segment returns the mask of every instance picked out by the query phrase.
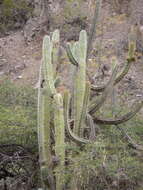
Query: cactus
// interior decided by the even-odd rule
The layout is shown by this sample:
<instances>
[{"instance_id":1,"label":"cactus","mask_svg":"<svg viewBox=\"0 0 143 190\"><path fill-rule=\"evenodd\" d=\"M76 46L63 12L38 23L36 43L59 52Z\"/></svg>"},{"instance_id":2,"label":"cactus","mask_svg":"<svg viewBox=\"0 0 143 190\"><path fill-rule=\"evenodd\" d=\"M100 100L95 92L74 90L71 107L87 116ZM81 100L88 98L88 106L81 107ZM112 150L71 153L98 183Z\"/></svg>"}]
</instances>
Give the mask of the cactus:
<instances>
[{"instance_id":1,"label":"cactus","mask_svg":"<svg viewBox=\"0 0 143 190\"><path fill-rule=\"evenodd\" d=\"M87 54L87 61L88 59L88 58L92 49L93 43L94 38L96 38L96 34L98 21L101 7L102 5L102 0L96 0L96 5L95 9L92 23L91 27L88 41Z\"/></svg>"},{"instance_id":2,"label":"cactus","mask_svg":"<svg viewBox=\"0 0 143 190\"><path fill-rule=\"evenodd\" d=\"M75 59L77 59L78 63L78 65L76 69L75 79L74 84L75 89L74 90L74 116L75 126L74 130L75 134L80 135L82 124L81 126L82 120L82 114L84 102L84 98L86 87L86 65L87 47L87 36L85 31L81 31L80 34L78 43L76 45L76 51L77 55Z\"/></svg>"},{"instance_id":3,"label":"cactus","mask_svg":"<svg viewBox=\"0 0 143 190\"><path fill-rule=\"evenodd\" d=\"M59 32L57 29L53 34L52 41L49 36L45 36L43 42L43 56L39 79L40 83L38 91L38 132L39 154L41 173L41 177L44 189L61 190L65 188L65 181L64 177L66 144L65 138L66 134L68 138L79 146L89 143L93 143L96 139L95 129L99 124L112 125L116 125L125 122L133 117L143 106L143 101L136 103L130 112L122 116L115 119L110 119L98 118L95 111L99 110L107 98L113 87L116 84L125 76L134 60L135 45L131 40L129 43L129 51L126 65L122 72L118 76L118 66L116 63L110 79L106 86L95 87L86 81L86 73L87 51L88 44L86 31L80 31L79 41L72 44L68 44L67 49L67 55L70 61L75 66L74 79L74 90L71 92L74 96L72 100L70 94L67 89L62 95L56 91L56 86L58 85L59 81L56 75L56 67L58 63L59 41ZM102 92L101 96L97 98L89 96L92 89ZM53 156L57 157L59 161L55 168L53 161ZM84 136L85 128L89 129L88 135Z\"/></svg>"},{"instance_id":4,"label":"cactus","mask_svg":"<svg viewBox=\"0 0 143 190\"><path fill-rule=\"evenodd\" d=\"M51 141L51 125L53 114L52 115L53 109L52 111L53 106L59 106L59 96L57 92L56 91L55 84L54 69L52 64L54 64L53 61L57 60L57 55L58 49L53 48L53 42L58 41L58 35L59 35L58 31L55 31L53 35L52 41L51 41L49 36L45 36L43 42L43 57L42 62L39 81L40 79L40 84L38 92L38 134L39 148L39 152L41 171L41 175L44 188L44 189L48 189L48 187L51 189L55 189L55 183L53 183L54 179L53 175L52 166ZM56 139L56 145L54 146L64 147L64 138L63 140L64 132L64 123L62 126L62 121L58 117L63 114L60 113L55 110L54 113L55 123L54 121L55 126L56 136L59 137L58 133L59 133L60 130L61 137ZM62 155L58 154L57 147L55 153L61 158L62 162L63 165L64 162L64 148L62 148L63 153ZM58 180L59 182L60 177L59 179L60 174L56 174L57 182ZM41 89L41 84L44 79L44 84L42 88ZM59 190L62 189L60 181L60 186ZM59 130L58 129L57 131L58 127L60 127ZM57 186L59 185L58 182Z\"/></svg>"},{"instance_id":5,"label":"cactus","mask_svg":"<svg viewBox=\"0 0 143 190\"><path fill-rule=\"evenodd\" d=\"M64 179L64 171L65 153L65 138L64 121L63 104L63 99L61 95L62 94L57 93L54 97L54 117L55 135L55 153L58 157L60 161L60 162L57 169L56 174L56 189L63 189Z\"/></svg>"},{"instance_id":6,"label":"cactus","mask_svg":"<svg viewBox=\"0 0 143 190\"><path fill-rule=\"evenodd\" d=\"M109 93L112 91L113 85L115 85L120 82L123 77L127 74L133 61L134 61L135 49L136 46L134 42L130 40L129 42L129 46L128 57L124 68L122 72L117 75L118 66L116 65L114 69L111 77L108 83L105 85L97 87L91 85L91 90L94 90L99 92L103 92L101 96L97 100L94 96L92 99L88 104L86 108L82 107L82 109L87 109L83 111L87 113L85 117L87 121L87 119L90 115L91 116L94 122L98 124L107 124L114 125L122 123L127 121L133 117L142 107L143 104L142 101L139 103L135 104L135 105L131 112L128 113L116 119L102 119L95 116L96 111L99 110L105 101ZM74 44L74 46L68 44L67 49L67 55L72 64L76 66L77 70L77 73L75 74L80 73L81 73L81 71L79 72L80 66L77 49L79 41ZM69 126L66 127L70 138L73 140L73 139L78 143L87 143L87 140L84 141L83 137L83 133L79 133L79 129L81 129L83 128L83 124L82 122L82 126L76 126L76 122L75 117L72 122L72 126L74 122L74 129L73 133L72 131L69 127ZM81 100L79 97L80 103L81 106ZM76 109L76 106L74 106L74 109ZM78 89L74 89L75 91ZM78 113L78 117L79 119L79 115ZM80 134L80 138L78 137ZM81 122L78 123L81 124ZM81 114L82 116L82 111Z\"/></svg>"}]
</instances>

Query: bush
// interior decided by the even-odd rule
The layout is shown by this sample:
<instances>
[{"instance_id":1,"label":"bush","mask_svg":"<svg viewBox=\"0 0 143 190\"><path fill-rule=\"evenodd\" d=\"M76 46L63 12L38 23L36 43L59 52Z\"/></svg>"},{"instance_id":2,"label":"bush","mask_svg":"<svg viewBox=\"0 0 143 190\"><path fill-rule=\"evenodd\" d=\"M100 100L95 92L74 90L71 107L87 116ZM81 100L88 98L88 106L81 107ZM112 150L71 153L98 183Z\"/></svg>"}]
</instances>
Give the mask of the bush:
<instances>
[{"instance_id":1,"label":"bush","mask_svg":"<svg viewBox=\"0 0 143 190\"><path fill-rule=\"evenodd\" d=\"M3 33L7 32L8 30L21 28L25 23L32 13L32 3L29 3L25 0L17 0L19 1L13 0L2 0L0 4L0 32Z\"/></svg>"}]
</instances>

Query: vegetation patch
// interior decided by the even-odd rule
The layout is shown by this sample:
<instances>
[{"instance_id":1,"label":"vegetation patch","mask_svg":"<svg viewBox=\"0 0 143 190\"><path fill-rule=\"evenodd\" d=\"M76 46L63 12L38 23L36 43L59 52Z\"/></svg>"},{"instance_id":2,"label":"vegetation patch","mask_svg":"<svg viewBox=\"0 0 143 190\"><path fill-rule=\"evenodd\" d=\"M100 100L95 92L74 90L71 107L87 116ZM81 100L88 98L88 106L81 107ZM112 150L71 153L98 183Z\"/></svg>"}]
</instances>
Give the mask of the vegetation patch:
<instances>
[{"instance_id":1,"label":"vegetation patch","mask_svg":"<svg viewBox=\"0 0 143 190\"><path fill-rule=\"evenodd\" d=\"M19 1L13 0L2 0L0 3L0 32L1 34L13 29L18 29L22 27L26 22L32 13L33 7L32 2L32 0L30 4L28 1L24 0L17 0Z\"/></svg>"}]
</instances>

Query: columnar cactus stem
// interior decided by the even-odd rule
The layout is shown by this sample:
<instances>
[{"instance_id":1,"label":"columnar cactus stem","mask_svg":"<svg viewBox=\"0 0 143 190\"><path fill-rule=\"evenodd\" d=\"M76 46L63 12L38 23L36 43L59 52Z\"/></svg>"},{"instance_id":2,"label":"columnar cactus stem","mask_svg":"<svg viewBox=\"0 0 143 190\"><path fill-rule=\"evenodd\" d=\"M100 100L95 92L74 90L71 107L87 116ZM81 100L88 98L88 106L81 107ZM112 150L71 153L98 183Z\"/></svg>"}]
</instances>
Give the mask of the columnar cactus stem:
<instances>
[{"instance_id":1,"label":"columnar cactus stem","mask_svg":"<svg viewBox=\"0 0 143 190\"><path fill-rule=\"evenodd\" d=\"M87 56L87 61L88 59L88 58L92 49L92 47L94 39L96 36L97 27L99 16L100 11L102 3L102 0L96 0L96 5L95 9L92 23L92 27L91 27L88 41Z\"/></svg>"},{"instance_id":2,"label":"columnar cactus stem","mask_svg":"<svg viewBox=\"0 0 143 190\"><path fill-rule=\"evenodd\" d=\"M47 187L50 187L50 189L54 190L54 180L52 172L52 160L51 151L50 132L50 109L49 109L51 101L50 100L48 94L44 92L44 89L39 86L38 93L38 134L39 152L39 158L41 171L41 175L42 183L44 188L47 189ZM39 82L41 83L43 79L42 80L43 76L42 66L41 65L40 71Z\"/></svg>"},{"instance_id":3,"label":"columnar cactus stem","mask_svg":"<svg viewBox=\"0 0 143 190\"><path fill-rule=\"evenodd\" d=\"M55 135L55 153L58 157L60 161L59 165L57 166L56 175L56 188L57 190L61 190L63 189L64 181L64 174L65 150L65 128L64 117L63 104L63 100L61 94L57 93L58 94L54 95L54 117Z\"/></svg>"},{"instance_id":4,"label":"columnar cactus stem","mask_svg":"<svg viewBox=\"0 0 143 190\"><path fill-rule=\"evenodd\" d=\"M59 62L59 55L60 41L60 37L59 30L55 30L53 33L52 38L53 49L52 50L52 61L54 73L54 77L56 77L57 71L56 72Z\"/></svg>"},{"instance_id":5,"label":"columnar cactus stem","mask_svg":"<svg viewBox=\"0 0 143 190\"><path fill-rule=\"evenodd\" d=\"M86 64L87 46L87 35L85 31L81 31L80 33L79 40L78 44L76 44L76 50L78 47L78 51L76 52L78 55L78 65L75 76L75 83L74 88L75 86L74 93L74 115L75 125L74 132L76 135L80 135L81 121L83 106L84 102L84 98L86 86Z\"/></svg>"},{"instance_id":6,"label":"columnar cactus stem","mask_svg":"<svg viewBox=\"0 0 143 190\"><path fill-rule=\"evenodd\" d=\"M49 36L45 36L43 42L43 69L45 82L47 86L47 87L50 92L52 96L56 93L56 90L54 84L54 74L52 62L52 51L53 45L51 41Z\"/></svg>"}]
</instances>

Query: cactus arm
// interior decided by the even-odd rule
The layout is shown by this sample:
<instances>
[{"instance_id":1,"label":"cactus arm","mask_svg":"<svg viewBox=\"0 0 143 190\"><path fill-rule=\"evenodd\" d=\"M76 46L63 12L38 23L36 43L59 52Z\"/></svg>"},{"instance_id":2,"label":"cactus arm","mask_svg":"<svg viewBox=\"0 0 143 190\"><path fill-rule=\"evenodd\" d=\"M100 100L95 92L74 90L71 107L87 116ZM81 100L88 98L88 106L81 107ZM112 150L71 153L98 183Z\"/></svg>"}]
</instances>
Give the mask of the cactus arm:
<instances>
[{"instance_id":1,"label":"cactus arm","mask_svg":"<svg viewBox=\"0 0 143 190\"><path fill-rule=\"evenodd\" d=\"M59 87L59 86L61 82L61 80L58 76L56 79L55 77L54 84L55 88Z\"/></svg>"},{"instance_id":2,"label":"cactus arm","mask_svg":"<svg viewBox=\"0 0 143 190\"><path fill-rule=\"evenodd\" d=\"M52 50L52 62L53 66L54 76L55 77L57 73L56 72L59 61L59 55L60 41L59 37L60 38L59 30L55 30L53 33L52 38L53 49Z\"/></svg>"},{"instance_id":3,"label":"cactus arm","mask_svg":"<svg viewBox=\"0 0 143 190\"><path fill-rule=\"evenodd\" d=\"M74 142L79 145L90 143L90 141L79 137L75 135L72 131L70 127L69 118L68 120L69 110L69 99L70 101L69 93L70 92L66 91L64 93L64 119L65 123L66 131L70 139Z\"/></svg>"},{"instance_id":4,"label":"cactus arm","mask_svg":"<svg viewBox=\"0 0 143 190\"><path fill-rule=\"evenodd\" d=\"M102 3L102 0L96 0L96 5L93 18L92 25L89 36L87 50L87 58L86 58L88 61L88 58L92 49L93 43L94 38L96 38L96 34L98 21L100 11Z\"/></svg>"},{"instance_id":5,"label":"cactus arm","mask_svg":"<svg viewBox=\"0 0 143 190\"><path fill-rule=\"evenodd\" d=\"M119 74L115 80L114 85L115 85L121 81L128 72L130 68L132 63L135 61L135 57L136 43L132 40L130 39L128 43L129 48L128 53L128 57L124 68L120 74ZM101 86L97 87L96 88L93 84L91 87L91 89L95 91L102 92L106 87L106 85Z\"/></svg>"},{"instance_id":6,"label":"cactus arm","mask_svg":"<svg viewBox=\"0 0 143 190\"><path fill-rule=\"evenodd\" d=\"M56 189L61 190L63 189L64 183L64 173L65 155L65 135L64 120L63 103L63 99L61 95L62 94L56 93L58 94L54 95L54 117L55 135L55 153L58 158L59 158L60 162L57 167L56 174Z\"/></svg>"},{"instance_id":7,"label":"cactus arm","mask_svg":"<svg viewBox=\"0 0 143 190\"><path fill-rule=\"evenodd\" d=\"M74 57L69 44L67 44L66 50L68 58L69 58L69 60L73 65L78 66L78 63Z\"/></svg>"},{"instance_id":8,"label":"cactus arm","mask_svg":"<svg viewBox=\"0 0 143 190\"><path fill-rule=\"evenodd\" d=\"M74 116L75 124L74 133L77 135L79 135L79 133L81 125L81 117L83 108L84 98L85 91L86 87L86 62L87 44L87 36L86 31L81 31L80 33L78 45L77 43L76 48L78 47L78 52L74 52L78 54L78 62L79 64L76 71L74 91Z\"/></svg>"},{"instance_id":9,"label":"cactus arm","mask_svg":"<svg viewBox=\"0 0 143 190\"><path fill-rule=\"evenodd\" d=\"M118 126L117 127L121 132L123 135L123 137L124 135L126 139L129 143L131 147L137 150L142 151L143 151L143 146L138 144L128 135L124 129Z\"/></svg>"},{"instance_id":10,"label":"cactus arm","mask_svg":"<svg viewBox=\"0 0 143 190\"><path fill-rule=\"evenodd\" d=\"M135 104L134 108L131 109L133 110L124 115L118 118L114 119L102 119L95 116L93 116L94 122L98 123L96 124L112 125L117 125L125 122L129 120L137 114L137 112L139 112L143 105L143 101L142 101L138 103L135 103Z\"/></svg>"},{"instance_id":11,"label":"cactus arm","mask_svg":"<svg viewBox=\"0 0 143 190\"><path fill-rule=\"evenodd\" d=\"M100 98L98 99L93 99L90 104L89 107L89 113L92 114L94 113L102 106L106 99L108 95L111 91L112 90L116 75L117 75L117 72L119 67L117 66L116 66L113 71L112 75L107 85Z\"/></svg>"},{"instance_id":12,"label":"cactus arm","mask_svg":"<svg viewBox=\"0 0 143 190\"><path fill-rule=\"evenodd\" d=\"M43 119L41 131L42 141L42 149L43 149L42 153L41 168L42 178L45 185L50 185L50 188L53 189L54 184L54 180L52 172L52 162L51 147L50 130L50 121L51 113L50 115L51 100L50 96L47 90L45 89L42 94L43 98L43 103L42 101L43 107L43 116L41 116Z\"/></svg>"},{"instance_id":13,"label":"cactus arm","mask_svg":"<svg viewBox=\"0 0 143 190\"><path fill-rule=\"evenodd\" d=\"M52 96L53 95L57 92L56 91L54 84L54 75L52 61L52 50L53 46L49 36L46 35L44 38L43 43L43 64L44 76L45 82L48 87Z\"/></svg>"},{"instance_id":14,"label":"cactus arm","mask_svg":"<svg viewBox=\"0 0 143 190\"><path fill-rule=\"evenodd\" d=\"M41 177L42 183L45 189L48 187L46 186L50 187L51 190L54 190L54 180L51 168L52 164L51 150L50 147L50 126L49 121L50 123L49 116L49 112L46 106L45 101L48 101L48 105L50 103L49 100L41 87L41 85L40 86L39 84L38 93L38 108L37 112L38 120L38 135L39 153L39 157L41 173ZM39 83L41 84L41 83L43 79L43 71L42 66L41 64L39 75ZM46 113L46 118L45 116Z\"/></svg>"},{"instance_id":15,"label":"cactus arm","mask_svg":"<svg viewBox=\"0 0 143 190\"><path fill-rule=\"evenodd\" d=\"M115 80L114 85L115 85L121 81L128 72L131 66L131 64L135 61L132 59L133 60L129 59L128 59L123 70L117 77ZM95 91L100 92L104 91L106 87L106 85L101 86L97 86L91 85L91 90Z\"/></svg>"}]
</instances>

